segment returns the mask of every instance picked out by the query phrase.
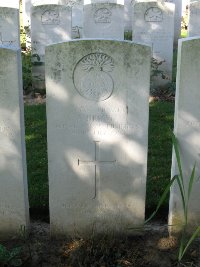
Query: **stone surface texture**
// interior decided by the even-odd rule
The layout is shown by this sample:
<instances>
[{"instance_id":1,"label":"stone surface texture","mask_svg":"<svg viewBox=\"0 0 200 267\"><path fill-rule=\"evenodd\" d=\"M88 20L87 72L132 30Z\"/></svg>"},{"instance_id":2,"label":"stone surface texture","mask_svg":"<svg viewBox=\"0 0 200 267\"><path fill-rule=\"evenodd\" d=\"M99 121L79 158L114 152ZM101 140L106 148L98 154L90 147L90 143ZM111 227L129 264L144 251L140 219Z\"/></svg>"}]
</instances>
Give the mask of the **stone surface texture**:
<instances>
[{"instance_id":1,"label":"stone surface texture","mask_svg":"<svg viewBox=\"0 0 200 267\"><path fill-rule=\"evenodd\" d=\"M150 47L129 42L96 39L90 40L73 41L46 47L47 118L48 128L48 147L51 232L53 236L68 234L72 235L101 232L106 233L120 232L125 233L131 227L142 225L144 221L146 176L148 127L148 104L149 94L150 60L151 52Z\"/></svg>"},{"instance_id":2,"label":"stone surface texture","mask_svg":"<svg viewBox=\"0 0 200 267\"><path fill-rule=\"evenodd\" d=\"M200 119L199 106L200 92L199 88L200 80L200 38L187 38L179 41L178 61L177 78L176 98L175 111L174 132L178 140L184 179L186 191L187 190L190 176L194 165L196 162L196 168L195 177L189 208L189 223L192 233L196 227L200 224L200 208L199 204L200 200L200 181L198 177L200 177L200 145L199 141L200 127ZM173 232L179 231L182 227L183 220L182 216L183 214L181 197L177 184L171 189L169 216L169 225L176 225L170 229ZM180 172L177 167L175 154L173 152L172 165L172 177Z\"/></svg>"},{"instance_id":3,"label":"stone surface texture","mask_svg":"<svg viewBox=\"0 0 200 267\"><path fill-rule=\"evenodd\" d=\"M27 179L26 168L25 141L23 107L23 99L22 95L23 91L22 86L21 59L20 50L17 50L0 47L0 62L5 63L0 65L0 142L0 221L0 238L9 238L13 236L19 236L24 227L27 229L29 224Z\"/></svg>"},{"instance_id":4,"label":"stone surface texture","mask_svg":"<svg viewBox=\"0 0 200 267\"><path fill-rule=\"evenodd\" d=\"M133 27L133 41L148 44L152 46L153 53L152 57L156 59L158 63L162 62L158 69L162 71L168 79L163 80L161 76L153 77L153 87L158 88L156 87L164 86L170 82L172 77L173 50L174 30L174 4L170 3L164 3L153 1L147 2L136 2L134 6Z\"/></svg>"}]
</instances>

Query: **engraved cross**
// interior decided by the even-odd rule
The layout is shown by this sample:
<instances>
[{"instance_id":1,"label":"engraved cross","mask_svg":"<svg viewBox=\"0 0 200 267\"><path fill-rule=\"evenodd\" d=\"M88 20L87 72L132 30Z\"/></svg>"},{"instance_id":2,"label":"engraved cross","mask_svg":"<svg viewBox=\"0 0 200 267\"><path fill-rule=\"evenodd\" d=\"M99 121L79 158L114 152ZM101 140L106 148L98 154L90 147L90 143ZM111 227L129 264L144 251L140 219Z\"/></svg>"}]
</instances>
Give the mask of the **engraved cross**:
<instances>
[{"instance_id":1,"label":"engraved cross","mask_svg":"<svg viewBox=\"0 0 200 267\"><path fill-rule=\"evenodd\" d=\"M94 174L95 182L94 197L91 199L96 199L97 195L97 179L101 178L100 177L100 173L99 169L100 165L108 164L112 164L116 162L116 160L110 161L104 161L99 159L99 147L100 141L94 141L95 147L95 156L94 160L88 161L78 159L78 165L83 165L85 164L90 165L94 165L95 171L95 176Z\"/></svg>"}]
</instances>

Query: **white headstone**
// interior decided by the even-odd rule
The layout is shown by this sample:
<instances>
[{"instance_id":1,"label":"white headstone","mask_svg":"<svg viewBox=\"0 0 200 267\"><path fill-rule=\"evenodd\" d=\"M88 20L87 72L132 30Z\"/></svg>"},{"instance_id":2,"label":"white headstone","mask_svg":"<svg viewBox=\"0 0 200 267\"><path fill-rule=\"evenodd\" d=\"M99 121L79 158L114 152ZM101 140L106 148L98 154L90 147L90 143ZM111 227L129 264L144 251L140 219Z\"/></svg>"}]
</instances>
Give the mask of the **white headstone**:
<instances>
[{"instance_id":1,"label":"white headstone","mask_svg":"<svg viewBox=\"0 0 200 267\"><path fill-rule=\"evenodd\" d=\"M83 0L59 0L60 2L60 4L72 7L72 38L82 38L83 32Z\"/></svg>"},{"instance_id":2,"label":"white headstone","mask_svg":"<svg viewBox=\"0 0 200 267\"><path fill-rule=\"evenodd\" d=\"M21 59L20 50L9 49L1 47L0 50L0 82L1 86L0 95L0 178L0 237L5 238L15 235L20 235L20 229L27 228L29 223L28 204L27 179L26 170L25 141L23 114L23 101L22 92L23 94L21 71Z\"/></svg>"},{"instance_id":3,"label":"white headstone","mask_svg":"<svg viewBox=\"0 0 200 267\"><path fill-rule=\"evenodd\" d=\"M200 130L200 117L199 106L200 92L199 88L200 80L200 38L187 38L179 41L177 78L175 112L174 133L178 139L183 173L186 191L188 189L189 179L194 165L196 162L196 167L195 178L188 212L188 221L193 233L195 227L200 226L200 180L196 178L200 177L200 144L199 140ZM171 189L169 216L169 225L174 225L171 229L172 233L178 231L183 227L183 213L181 197L177 184ZM180 172L177 167L175 155L173 153L172 164L172 177Z\"/></svg>"},{"instance_id":4,"label":"white headstone","mask_svg":"<svg viewBox=\"0 0 200 267\"><path fill-rule=\"evenodd\" d=\"M113 3L100 3L102 2L98 3L84 4L83 30L83 37L88 38L107 38L123 40L124 38L124 5Z\"/></svg>"},{"instance_id":5,"label":"white headstone","mask_svg":"<svg viewBox=\"0 0 200 267\"><path fill-rule=\"evenodd\" d=\"M0 7L6 7L19 9L19 0L1 0L0 3Z\"/></svg>"},{"instance_id":6,"label":"white headstone","mask_svg":"<svg viewBox=\"0 0 200 267\"><path fill-rule=\"evenodd\" d=\"M80 4L74 4L72 8L72 38L82 38L83 34L83 2L82 0Z\"/></svg>"},{"instance_id":7,"label":"white headstone","mask_svg":"<svg viewBox=\"0 0 200 267\"><path fill-rule=\"evenodd\" d=\"M172 77L173 52L174 28L174 4L170 3L164 3L154 1L150 2L139 2L135 3L134 7L133 24L133 41L151 45L152 46L153 54L152 56L159 62L164 62L159 66L159 70L163 71L168 78L167 80L163 80L160 76L154 78L153 86L156 88L157 87L163 86L170 82Z\"/></svg>"},{"instance_id":8,"label":"white headstone","mask_svg":"<svg viewBox=\"0 0 200 267\"><path fill-rule=\"evenodd\" d=\"M181 29L182 11L182 0L164 0L164 2L174 3L175 5L175 9L174 28L174 44L177 45L178 43L178 39L180 39L181 33ZM125 30L129 31L131 30L132 32L132 26L133 12L132 10L134 6L135 0L125 0ZM162 2L163 2L163 0L159 0Z\"/></svg>"},{"instance_id":9,"label":"white headstone","mask_svg":"<svg viewBox=\"0 0 200 267\"><path fill-rule=\"evenodd\" d=\"M148 127L148 106L151 47L125 42L106 40L80 40L54 45L47 47L46 52L47 117L48 123L48 148L49 170L51 229L51 233L56 236L66 234L86 233L92 231L99 232L120 231L125 232L131 226L142 225L144 221L147 151Z\"/></svg>"},{"instance_id":10,"label":"white headstone","mask_svg":"<svg viewBox=\"0 0 200 267\"><path fill-rule=\"evenodd\" d=\"M198 36L200 35L200 26L199 28L200 22L200 2L198 1L193 1L195 2L190 2L189 9L189 18L188 31L188 35L189 37Z\"/></svg>"},{"instance_id":11,"label":"white headstone","mask_svg":"<svg viewBox=\"0 0 200 267\"><path fill-rule=\"evenodd\" d=\"M0 2L0 45L5 45L10 47L13 48L15 47L18 48L20 47L20 37L19 18L19 9L15 8L6 7L2 7Z\"/></svg>"},{"instance_id":12,"label":"white headstone","mask_svg":"<svg viewBox=\"0 0 200 267\"><path fill-rule=\"evenodd\" d=\"M53 4L60 4L59 1L60 0L39 0L41 1L37 0L22 0L23 16L23 25L26 26L30 26L31 14L31 10L32 6L44 5Z\"/></svg>"},{"instance_id":13,"label":"white headstone","mask_svg":"<svg viewBox=\"0 0 200 267\"><path fill-rule=\"evenodd\" d=\"M181 37L181 28L182 12L182 0L166 0L165 2L173 3L175 4L175 8L174 23L174 44L177 45L178 43L178 39L182 38Z\"/></svg>"},{"instance_id":14,"label":"white headstone","mask_svg":"<svg viewBox=\"0 0 200 267\"><path fill-rule=\"evenodd\" d=\"M45 58L44 60L45 54L45 47L50 44L66 41L71 39L71 9L65 6L61 5L43 5L41 6L36 6L32 7L31 12L31 32L32 52L33 72L32 70L33 80L33 87L39 89L45 89L45 79L44 68Z\"/></svg>"},{"instance_id":15,"label":"white headstone","mask_svg":"<svg viewBox=\"0 0 200 267\"><path fill-rule=\"evenodd\" d=\"M133 10L134 2L136 1L132 0L124 0L124 20L125 32L129 31L132 32L132 22Z\"/></svg>"},{"instance_id":16,"label":"white headstone","mask_svg":"<svg viewBox=\"0 0 200 267\"><path fill-rule=\"evenodd\" d=\"M24 26L29 26L30 28L30 11L32 6L42 5L51 4L64 5L72 8L72 38L79 38L82 36L83 20L83 0L31 0L22 0L23 12L23 22Z\"/></svg>"}]
</instances>

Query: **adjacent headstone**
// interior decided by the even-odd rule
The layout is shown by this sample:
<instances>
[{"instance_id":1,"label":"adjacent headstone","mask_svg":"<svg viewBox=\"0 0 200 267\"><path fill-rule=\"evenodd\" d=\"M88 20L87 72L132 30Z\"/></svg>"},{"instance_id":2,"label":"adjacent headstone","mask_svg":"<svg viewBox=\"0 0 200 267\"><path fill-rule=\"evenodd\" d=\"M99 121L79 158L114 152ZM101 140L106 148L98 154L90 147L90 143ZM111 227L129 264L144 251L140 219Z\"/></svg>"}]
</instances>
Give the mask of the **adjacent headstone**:
<instances>
[{"instance_id":1,"label":"adjacent headstone","mask_svg":"<svg viewBox=\"0 0 200 267\"><path fill-rule=\"evenodd\" d=\"M182 12L182 0L165 0L165 2L173 3L175 4L175 8L174 23L174 44L177 45L178 43L178 39L182 38L181 37L181 28Z\"/></svg>"},{"instance_id":2,"label":"adjacent headstone","mask_svg":"<svg viewBox=\"0 0 200 267\"><path fill-rule=\"evenodd\" d=\"M60 4L68 6L72 8L72 38L76 39L77 38L82 38L83 34L83 0L59 0L60 2Z\"/></svg>"},{"instance_id":3,"label":"adjacent headstone","mask_svg":"<svg viewBox=\"0 0 200 267\"><path fill-rule=\"evenodd\" d=\"M173 52L174 28L174 4L161 2L151 1L153 2L136 2L134 6L133 25L133 41L151 45L153 52L153 57L157 62L158 64L163 63L160 65L158 65L158 70L162 71L167 79L163 79L161 75L153 78L153 87L158 88L156 87L164 86L171 81L172 75Z\"/></svg>"},{"instance_id":4,"label":"adjacent headstone","mask_svg":"<svg viewBox=\"0 0 200 267\"><path fill-rule=\"evenodd\" d=\"M19 236L21 231L25 228L27 231L29 222L27 182L26 167L25 144L25 139L23 115L23 99L22 95L23 91L22 84L21 66L20 62L21 62L20 50L9 49L2 47L0 49L0 98L0 178L0 238L8 238L12 236Z\"/></svg>"},{"instance_id":5,"label":"adjacent headstone","mask_svg":"<svg viewBox=\"0 0 200 267\"><path fill-rule=\"evenodd\" d=\"M136 0L124 0L124 26L125 32L132 32L132 25L133 9L134 5L135 1Z\"/></svg>"},{"instance_id":6,"label":"adjacent headstone","mask_svg":"<svg viewBox=\"0 0 200 267\"><path fill-rule=\"evenodd\" d=\"M79 2L81 3L73 3L72 10L72 38L82 38L83 34L83 0Z\"/></svg>"},{"instance_id":7,"label":"adjacent headstone","mask_svg":"<svg viewBox=\"0 0 200 267\"><path fill-rule=\"evenodd\" d=\"M189 178L192 172L192 168L196 162L196 167L194 183L188 212L188 221L192 231L198 226L200 225L200 208L199 204L200 200L200 179L199 181L200 173L200 145L199 141L200 129L200 119L199 106L200 92L199 88L200 80L200 38L187 38L179 41L178 61L177 78L176 98L175 111L174 132L178 140L182 166L183 175L186 189L187 190L189 183ZM170 201L169 220L169 224L174 226L170 228L172 232L176 232L183 228L183 211L181 198L177 183L171 190ZM175 155L173 152L172 165L172 177L177 174L179 174Z\"/></svg>"},{"instance_id":8,"label":"adjacent headstone","mask_svg":"<svg viewBox=\"0 0 200 267\"><path fill-rule=\"evenodd\" d=\"M0 7L6 7L19 9L19 0L1 0L0 5Z\"/></svg>"},{"instance_id":9,"label":"adjacent headstone","mask_svg":"<svg viewBox=\"0 0 200 267\"><path fill-rule=\"evenodd\" d=\"M108 233L120 231L125 233L129 227L141 226L144 221L147 153L148 125L148 110L150 63L151 52L150 47L133 43L108 40L81 40L48 46L46 50L47 117L48 125L48 148L49 170L51 233L55 236L67 234L76 235L76 233L101 232Z\"/></svg>"},{"instance_id":10,"label":"adjacent headstone","mask_svg":"<svg viewBox=\"0 0 200 267\"><path fill-rule=\"evenodd\" d=\"M84 8L83 29L83 37L88 38L106 38L123 40L124 38L124 5L113 3L104 3L100 2L98 3L84 4Z\"/></svg>"},{"instance_id":11,"label":"adjacent headstone","mask_svg":"<svg viewBox=\"0 0 200 267\"><path fill-rule=\"evenodd\" d=\"M30 30L31 25L30 24L30 11L32 6L44 5L51 4L64 5L72 8L72 38L78 38L82 37L83 19L83 0L31 0L22 0L23 12L23 23L26 28L26 29ZM27 30L27 36L29 32Z\"/></svg>"},{"instance_id":12,"label":"adjacent headstone","mask_svg":"<svg viewBox=\"0 0 200 267\"><path fill-rule=\"evenodd\" d=\"M19 19L19 9L15 8L13 8L1 6L1 2L0 5L0 45L4 45L8 46L12 48L13 47L19 48L20 46L20 38Z\"/></svg>"},{"instance_id":13,"label":"adjacent headstone","mask_svg":"<svg viewBox=\"0 0 200 267\"><path fill-rule=\"evenodd\" d=\"M45 61L44 56L45 58L45 47L50 44L66 41L71 39L71 9L65 6L59 5L44 5L40 6L36 6L32 7L31 12L32 12L31 19L31 30L32 52L32 59L33 67L32 71L33 81L33 87L36 89L45 89L45 76L44 72L45 70L44 65Z\"/></svg>"},{"instance_id":14,"label":"adjacent headstone","mask_svg":"<svg viewBox=\"0 0 200 267\"><path fill-rule=\"evenodd\" d=\"M198 1L192 1L194 2L190 2L189 9L189 18L188 31L188 35L189 37L198 36L200 35L200 26L199 28L200 22L200 2Z\"/></svg>"}]
</instances>

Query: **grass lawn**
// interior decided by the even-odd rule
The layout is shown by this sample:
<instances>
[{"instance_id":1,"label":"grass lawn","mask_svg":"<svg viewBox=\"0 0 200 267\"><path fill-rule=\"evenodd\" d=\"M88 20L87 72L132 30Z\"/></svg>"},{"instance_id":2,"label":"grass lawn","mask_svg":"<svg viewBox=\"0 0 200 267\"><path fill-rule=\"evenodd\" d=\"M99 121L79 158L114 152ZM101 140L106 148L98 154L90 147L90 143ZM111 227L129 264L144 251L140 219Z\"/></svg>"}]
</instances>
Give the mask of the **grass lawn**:
<instances>
[{"instance_id":1,"label":"grass lawn","mask_svg":"<svg viewBox=\"0 0 200 267\"><path fill-rule=\"evenodd\" d=\"M46 105L38 105L36 106L25 106L25 118L26 140L27 162L28 177L29 193L29 200L31 208L38 208L42 209L44 208L48 209L48 177L47 148L46 125Z\"/></svg>"},{"instance_id":2,"label":"grass lawn","mask_svg":"<svg viewBox=\"0 0 200 267\"><path fill-rule=\"evenodd\" d=\"M171 152L172 148L170 134L170 130L173 126L173 116L174 104L169 102L155 102L150 104L149 142L149 144L147 186L147 202L146 200L147 213L154 209L158 201L159 197L164 189L170 178L171 158ZM39 105L35 106L25 106L26 141L27 152L28 172L29 195L30 205L31 209L43 210L44 209L48 209L48 182L47 159L46 121L46 109L45 105ZM167 200L163 209L166 210L168 206L168 202Z\"/></svg>"},{"instance_id":3,"label":"grass lawn","mask_svg":"<svg viewBox=\"0 0 200 267\"><path fill-rule=\"evenodd\" d=\"M164 190L169 181L170 177L171 167L172 145L171 136L171 132L173 128L174 112L174 103L166 102L154 102L150 104L149 136L148 153L148 162L147 185L146 207L147 215L154 210L159 200L160 195ZM163 208L166 212L168 208L168 200L166 200Z\"/></svg>"}]
</instances>

